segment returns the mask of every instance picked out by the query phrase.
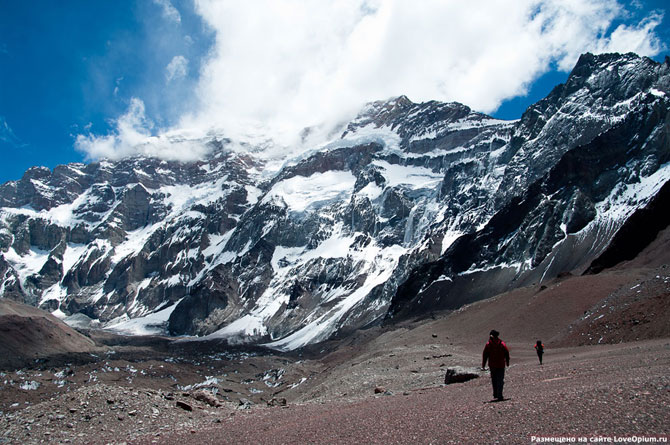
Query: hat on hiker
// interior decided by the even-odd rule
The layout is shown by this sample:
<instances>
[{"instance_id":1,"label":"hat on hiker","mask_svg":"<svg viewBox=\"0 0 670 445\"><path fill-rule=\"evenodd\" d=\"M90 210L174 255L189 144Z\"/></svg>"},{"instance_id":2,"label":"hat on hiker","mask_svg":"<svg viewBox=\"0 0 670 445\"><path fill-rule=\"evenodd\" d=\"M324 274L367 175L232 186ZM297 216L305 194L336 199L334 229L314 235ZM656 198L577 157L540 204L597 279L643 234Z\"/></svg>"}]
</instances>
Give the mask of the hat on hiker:
<instances>
[{"instance_id":1,"label":"hat on hiker","mask_svg":"<svg viewBox=\"0 0 670 445\"><path fill-rule=\"evenodd\" d=\"M499 334L499 332L495 330L491 330L490 332L490 336L495 337L493 338L498 338Z\"/></svg>"}]
</instances>

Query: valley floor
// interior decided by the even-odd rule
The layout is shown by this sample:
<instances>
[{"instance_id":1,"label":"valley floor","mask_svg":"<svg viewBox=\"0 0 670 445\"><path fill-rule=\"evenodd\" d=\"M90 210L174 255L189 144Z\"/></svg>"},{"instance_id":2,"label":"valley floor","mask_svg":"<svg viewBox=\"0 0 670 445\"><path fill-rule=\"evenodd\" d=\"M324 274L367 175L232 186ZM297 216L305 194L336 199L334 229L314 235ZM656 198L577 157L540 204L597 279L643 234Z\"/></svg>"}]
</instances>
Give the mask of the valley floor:
<instances>
[{"instance_id":1,"label":"valley floor","mask_svg":"<svg viewBox=\"0 0 670 445\"><path fill-rule=\"evenodd\" d=\"M520 289L446 313L430 314L423 318L367 329L286 355L265 350L232 348L221 343L177 340L158 337L124 337L99 331L86 332L96 346L91 351L41 358L18 370L6 364L0 374L0 444L66 443L99 444L116 443L311 444L375 444L510 443L600 443L664 443L670 433L670 316L670 279L666 265L656 268L611 271L594 276L564 277L545 284ZM506 375L505 402L491 402L490 378L478 369L489 329L498 329L511 350L512 365ZM446 370L460 367L480 377L458 384L443 385ZM538 338L547 345L543 363L540 367L532 346Z\"/></svg>"},{"instance_id":2,"label":"valley floor","mask_svg":"<svg viewBox=\"0 0 670 445\"><path fill-rule=\"evenodd\" d=\"M359 393L311 399L274 407L255 405L248 410L230 402L218 407L211 406L188 390L169 393L159 388L107 383L88 383L49 399L10 409L0 419L0 443L210 443L214 444L353 443L533 443L533 436L569 440L619 440L636 437L667 439L670 431L670 339L656 339L622 344L573 347L547 350L542 367L533 353L512 346L514 360L506 375L505 402L491 402L490 382L487 375L460 384L440 385L445 366L427 358L407 374L416 377L417 382L388 382L384 393L376 394L368 389L365 375L354 376L348 384L360 387ZM476 366L480 359L477 353L460 352L454 347L458 361L467 366ZM434 374L433 383L424 379ZM327 372L328 378L337 378Z\"/></svg>"},{"instance_id":3,"label":"valley floor","mask_svg":"<svg viewBox=\"0 0 670 445\"><path fill-rule=\"evenodd\" d=\"M402 392L402 388L393 388L396 394L375 396L352 402L333 401L320 404L308 404L252 411L247 413L217 417L210 424L189 429L175 428L159 437L144 436L139 443L245 443L268 444L297 443L381 443L533 443L533 436L569 440L583 438L592 443L597 440L624 440L638 438L669 440L670 424L670 340L663 339L624 344L559 349L546 353L543 367L529 353L517 359L507 372L505 390L506 401L490 402L491 389L489 378L480 378L463 383Z\"/></svg>"}]
</instances>

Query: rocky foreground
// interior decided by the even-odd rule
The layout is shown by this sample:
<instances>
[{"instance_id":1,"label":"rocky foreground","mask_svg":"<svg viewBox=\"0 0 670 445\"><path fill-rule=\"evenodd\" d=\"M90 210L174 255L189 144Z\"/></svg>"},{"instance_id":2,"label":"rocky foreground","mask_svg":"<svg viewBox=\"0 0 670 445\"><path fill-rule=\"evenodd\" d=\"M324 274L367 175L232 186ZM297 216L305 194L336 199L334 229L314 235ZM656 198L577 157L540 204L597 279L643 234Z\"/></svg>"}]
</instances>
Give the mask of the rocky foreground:
<instances>
[{"instance_id":1,"label":"rocky foreground","mask_svg":"<svg viewBox=\"0 0 670 445\"><path fill-rule=\"evenodd\" d=\"M670 363L670 340L660 340L612 346L560 349L547 354L545 366L541 366L526 353L508 370L505 394L507 399L502 402L491 402L489 378L480 378L463 383L403 391L395 387L386 395L370 396L355 402L334 401L322 404L308 404L254 411L239 415L211 415L197 428L177 427L153 436L143 436L138 443L253 443L260 444L315 443L343 444L358 443L378 444L441 443L532 443L533 437L584 438L591 441L600 438L669 438L670 378L666 372ZM472 357L472 364L477 363L478 357Z\"/></svg>"},{"instance_id":2,"label":"rocky foreground","mask_svg":"<svg viewBox=\"0 0 670 445\"><path fill-rule=\"evenodd\" d=\"M23 401L17 406L10 406L0 419L1 443L243 443L266 444L297 443L531 443L532 437L668 437L670 398L670 338L621 344L552 349L546 352L544 365L540 366L527 345L511 343L513 362L507 373L504 402L492 402L488 376L450 385L441 384L447 362L453 357L417 357L423 353L414 346L369 359L367 375L359 372L354 363L348 382L339 382L340 396L286 403L286 398L275 398L269 403L255 403L245 399L233 402L194 387L170 391L132 384L129 379L115 383L91 382L42 401ZM392 358L409 378L369 389L369 380L385 380L377 367ZM475 367L480 359L476 350L470 354L454 346L453 350L462 364Z\"/></svg>"}]
</instances>

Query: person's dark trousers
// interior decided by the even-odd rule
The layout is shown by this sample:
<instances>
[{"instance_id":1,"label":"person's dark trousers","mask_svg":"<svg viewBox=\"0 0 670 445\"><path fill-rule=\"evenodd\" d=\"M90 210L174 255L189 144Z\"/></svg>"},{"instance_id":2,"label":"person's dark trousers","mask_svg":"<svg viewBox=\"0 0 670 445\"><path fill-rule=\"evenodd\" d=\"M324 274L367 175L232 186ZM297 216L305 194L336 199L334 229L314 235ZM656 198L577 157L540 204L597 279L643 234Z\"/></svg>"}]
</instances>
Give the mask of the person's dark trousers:
<instances>
[{"instance_id":1,"label":"person's dark trousers","mask_svg":"<svg viewBox=\"0 0 670 445\"><path fill-rule=\"evenodd\" d=\"M537 353L539 360L540 364L542 364L542 357L543 353L539 352Z\"/></svg>"},{"instance_id":2,"label":"person's dark trousers","mask_svg":"<svg viewBox=\"0 0 670 445\"><path fill-rule=\"evenodd\" d=\"M490 368L491 379L493 390L493 397L496 399L503 399L503 392L504 380L505 368Z\"/></svg>"}]
</instances>

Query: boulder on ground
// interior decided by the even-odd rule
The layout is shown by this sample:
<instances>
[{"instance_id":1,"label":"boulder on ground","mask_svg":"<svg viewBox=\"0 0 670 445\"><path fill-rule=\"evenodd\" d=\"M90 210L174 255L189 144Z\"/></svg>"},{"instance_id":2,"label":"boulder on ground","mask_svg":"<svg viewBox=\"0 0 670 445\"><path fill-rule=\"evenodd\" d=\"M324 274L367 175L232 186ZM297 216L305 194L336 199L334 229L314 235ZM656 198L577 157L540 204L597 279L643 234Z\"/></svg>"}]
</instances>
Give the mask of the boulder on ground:
<instances>
[{"instance_id":1,"label":"boulder on ground","mask_svg":"<svg viewBox=\"0 0 670 445\"><path fill-rule=\"evenodd\" d=\"M277 398L273 397L270 401L267 402L268 406L287 406L287 400L284 398Z\"/></svg>"},{"instance_id":2,"label":"boulder on ground","mask_svg":"<svg viewBox=\"0 0 670 445\"><path fill-rule=\"evenodd\" d=\"M242 410L251 409L251 407L253 404L254 403L245 398L241 398L239 401L238 410Z\"/></svg>"},{"instance_id":3,"label":"boulder on ground","mask_svg":"<svg viewBox=\"0 0 670 445\"><path fill-rule=\"evenodd\" d=\"M193 392L192 397L196 400L201 401L213 407L220 407L222 404L216 396L212 393L204 390Z\"/></svg>"},{"instance_id":4,"label":"boulder on ground","mask_svg":"<svg viewBox=\"0 0 670 445\"><path fill-rule=\"evenodd\" d=\"M189 404L185 402L181 401L177 401L176 404L176 406L183 409L187 411L193 411L193 407Z\"/></svg>"},{"instance_id":5,"label":"boulder on ground","mask_svg":"<svg viewBox=\"0 0 670 445\"><path fill-rule=\"evenodd\" d=\"M474 368L467 368L458 366L456 367L451 367L446 370L444 384L462 383L479 377L480 375L478 370Z\"/></svg>"}]
</instances>

